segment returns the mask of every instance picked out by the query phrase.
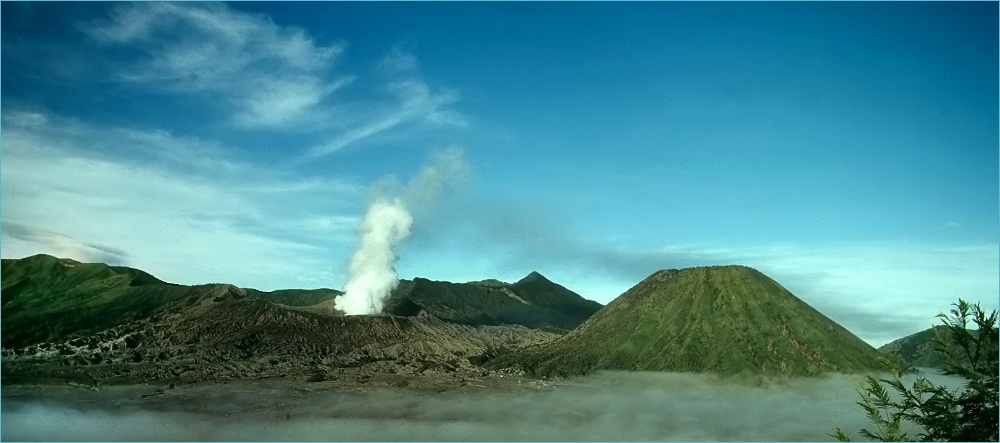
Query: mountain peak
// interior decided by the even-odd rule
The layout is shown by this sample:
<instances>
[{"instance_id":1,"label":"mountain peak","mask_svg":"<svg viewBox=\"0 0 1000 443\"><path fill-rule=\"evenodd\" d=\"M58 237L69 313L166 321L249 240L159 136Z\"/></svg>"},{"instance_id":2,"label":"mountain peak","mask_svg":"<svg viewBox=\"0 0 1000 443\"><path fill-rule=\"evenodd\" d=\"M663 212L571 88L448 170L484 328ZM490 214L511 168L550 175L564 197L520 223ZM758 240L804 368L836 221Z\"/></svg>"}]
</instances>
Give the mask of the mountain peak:
<instances>
[{"instance_id":1,"label":"mountain peak","mask_svg":"<svg viewBox=\"0 0 1000 443\"><path fill-rule=\"evenodd\" d=\"M22 260L31 261L38 261L47 260L52 261L57 260L61 260L61 258L52 255L41 253L33 255L24 257L23 256Z\"/></svg>"},{"instance_id":2,"label":"mountain peak","mask_svg":"<svg viewBox=\"0 0 1000 443\"><path fill-rule=\"evenodd\" d=\"M536 271L532 271L526 276L517 282L519 284L523 283L527 283L536 281L551 282L540 273Z\"/></svg>"}]
</instances>

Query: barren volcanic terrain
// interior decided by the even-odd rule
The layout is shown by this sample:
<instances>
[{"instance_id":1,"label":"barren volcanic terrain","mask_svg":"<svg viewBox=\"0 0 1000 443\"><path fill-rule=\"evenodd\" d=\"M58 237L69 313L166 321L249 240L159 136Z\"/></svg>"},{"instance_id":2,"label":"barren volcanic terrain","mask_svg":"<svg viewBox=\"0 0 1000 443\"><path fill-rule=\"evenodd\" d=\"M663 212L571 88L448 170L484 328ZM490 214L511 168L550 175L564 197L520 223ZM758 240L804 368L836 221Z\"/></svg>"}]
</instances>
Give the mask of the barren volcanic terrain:
<instances>
[{"instance_id":1,"label":"barren volcanic terrain","mask_svg":"<svg viewBox=\"0 0 1000 443\"><path fill-rule=\"evenodd\" d=\"M494 281L455 283L418 279L400 281L378 315L343 315L334 303L344 293L331 289L264 291L221 284L186 286L167 283L139 270L40 255L3 262L3 438L33 440L821 440L829 424L863 423L852 397L859 374L873 367L877 352L755 270L738 266L658 271L604 308L535 272L514 283ZM746 415L757 422L720 424L719 414L734 408L770 412ZM606 370L685 372L610 372Z\"/></svg>"},{"instance_id":2,"label":"barren volcanic terrain","mask_svg":"<svg viewBox=\"0 0 1000 443\"><path fill-rule=\"evenodd\" d=\"M511 285L461 284L423 280L403 283L390 299L386 310L394 314L344 316L329 303L340 293L332 290L268 293L222 284L187 286L166 284L140 271L93 263L87 264L42 255L4 262L4 315L3 384L70 382L91 386L148 382L189 383L208 381L286 377L317 381L350 373L361 378L373 375L479 376L494 372L476 365L497 353L552 340L581 322L601 307L539 276L530 279L531 290L522 282Z\"/></svg>"}]
</instances>

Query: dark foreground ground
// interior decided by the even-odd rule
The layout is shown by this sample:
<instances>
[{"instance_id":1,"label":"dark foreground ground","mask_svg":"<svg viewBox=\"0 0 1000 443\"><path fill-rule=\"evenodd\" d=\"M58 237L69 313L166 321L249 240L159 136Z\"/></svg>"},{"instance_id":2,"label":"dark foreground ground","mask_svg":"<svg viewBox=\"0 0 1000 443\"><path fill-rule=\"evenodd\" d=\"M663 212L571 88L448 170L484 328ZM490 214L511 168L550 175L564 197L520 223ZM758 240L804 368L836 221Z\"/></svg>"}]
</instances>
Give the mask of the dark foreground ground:
<instances>
[{"instance_id":1,"label":"dark foreground ground","mask_svg":"<svg viewBox=\"0 0 1000 443\"><path fill-rule=\"evenodd\" d=\"M861 376L836 375L778 382L732 382L705 375L658 373L603 373L579 379L548 381L509 377L491 377L455 379L393 376L306 382L294 378L176 385L130 385L91 387L80 385L6 385L2 391L2 440L7 441L494 441L585 440L620 441L831 441L825 434L833 425L852 431L869 426L857 404L856 386ZM933 381L953 385L954 380L934 375Z\"/></svg>"}]
</instances>

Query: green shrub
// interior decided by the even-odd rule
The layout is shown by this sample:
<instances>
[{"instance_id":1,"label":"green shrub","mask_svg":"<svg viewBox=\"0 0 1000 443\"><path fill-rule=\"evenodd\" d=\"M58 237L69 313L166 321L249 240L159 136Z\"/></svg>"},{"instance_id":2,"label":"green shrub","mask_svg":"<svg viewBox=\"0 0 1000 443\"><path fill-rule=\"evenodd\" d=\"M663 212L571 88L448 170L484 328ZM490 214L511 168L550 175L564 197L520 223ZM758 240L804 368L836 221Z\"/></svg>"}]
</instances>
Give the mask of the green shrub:
<instances>
[{"instance_id":1,"label":"green shrub","mask_svg":"<svg viewBox=\"0 0 1000 443\"><path fill-rule=\"evenodd\" d=\"M998 441L998 353L997 311L986 314L978 304L970 305L961 298L948 315L938 314L945 327L937 328L932 344L944 363L943 374L965 378L964 389L952 391L936 385L919 375L909 388L903 384L902 376L913 369L888 359L883 360L892 377L879 379L869 376L861 383L859 403L875 426L874 430L862 429L859 433L864 437L876 441ZM904 420L918 425L924 430L912 438L901 430ZM850 441L843 431L835 427L831 436L840 441ZM976 330L969 330L970 322L975 322ZM896 392L894 396L886 386Z\"/></svg>"}]
</instances>

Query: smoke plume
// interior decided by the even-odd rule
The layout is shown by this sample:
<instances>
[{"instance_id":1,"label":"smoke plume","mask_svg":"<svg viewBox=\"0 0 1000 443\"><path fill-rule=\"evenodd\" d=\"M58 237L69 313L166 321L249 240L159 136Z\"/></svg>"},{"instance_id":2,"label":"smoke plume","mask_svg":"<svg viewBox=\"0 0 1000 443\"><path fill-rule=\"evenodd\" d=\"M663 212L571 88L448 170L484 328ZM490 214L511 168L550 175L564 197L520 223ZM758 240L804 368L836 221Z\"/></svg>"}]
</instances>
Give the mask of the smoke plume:
<instances>
[{"instance_id":1,"label":"smoke plume","mask_svg":"<svg viewBox=\"0 0 1000 443\"><path fill-rule=\"evenodd\" d=\"M349 315L375 314L381 312L384 299L398 283L398 277L393 266L396 259L394 247L409 235L413 220L402 201L397 198L391 200L379 198L372 203L360 225L359 230L361 237L359 246L351 258L349 270L350 277L345 287L345 294L336 300L336 307Z\"/></svg>"},{"instance_id":2,"label":"smoke plume","mask_svg":"<svg viewBox=\"0 0 1000 443\"><path fill-rule=\"evenodd\" d=\"M380 313L385 299L398 284L398 276L393 265L397 259L395 248L409 236L414 222L414 208L417 214L430 207L446 187L464 179L470 170L461 149L453 148L437 152L404 189L390 176L376 184L374 197L358 229L359 244L350 260L348 281L344 288L345 294L336 299L336 308L348 315L372 315Z\"/></svg>"}]
</instances>

